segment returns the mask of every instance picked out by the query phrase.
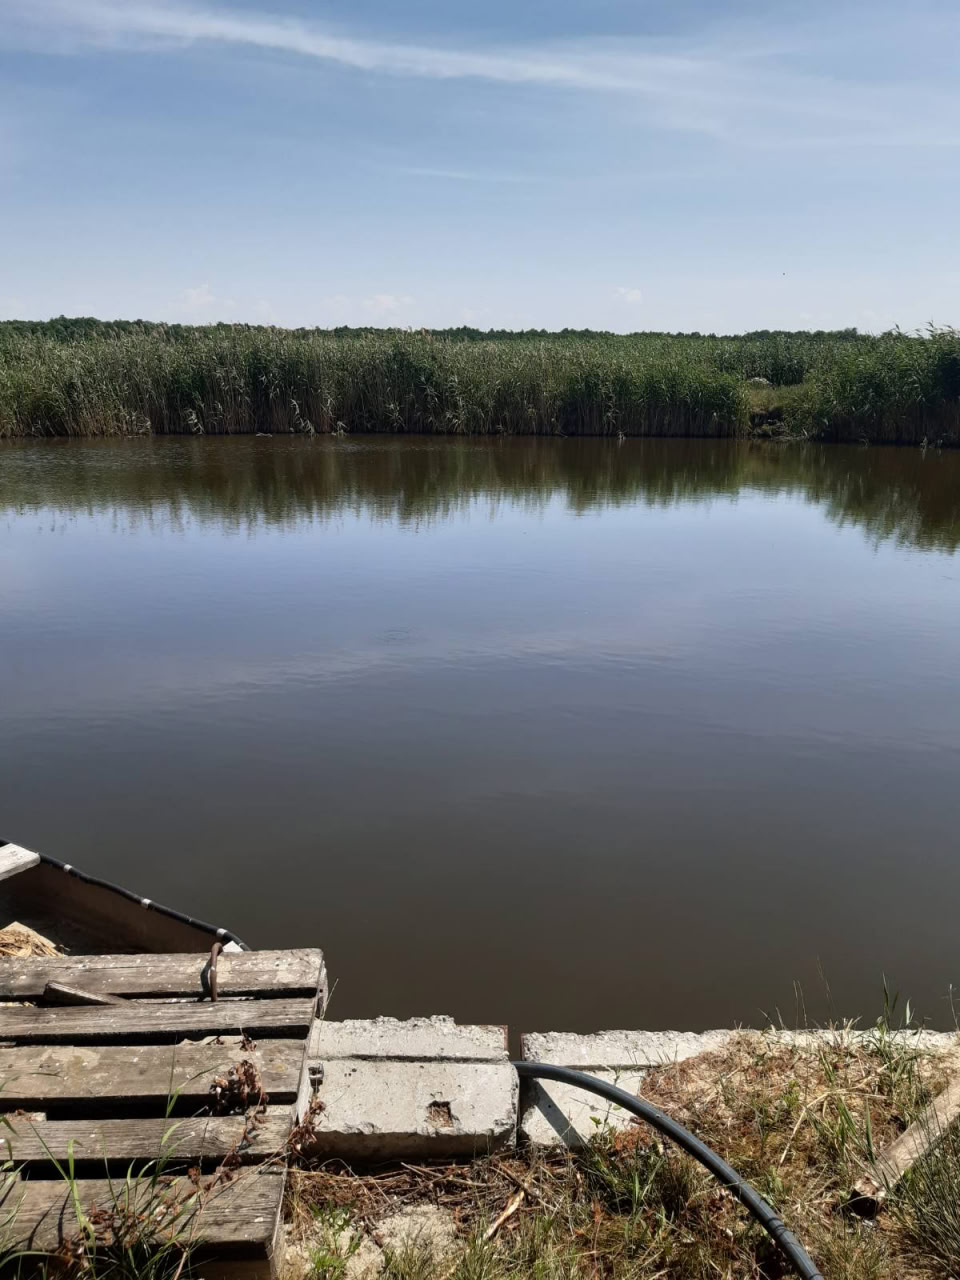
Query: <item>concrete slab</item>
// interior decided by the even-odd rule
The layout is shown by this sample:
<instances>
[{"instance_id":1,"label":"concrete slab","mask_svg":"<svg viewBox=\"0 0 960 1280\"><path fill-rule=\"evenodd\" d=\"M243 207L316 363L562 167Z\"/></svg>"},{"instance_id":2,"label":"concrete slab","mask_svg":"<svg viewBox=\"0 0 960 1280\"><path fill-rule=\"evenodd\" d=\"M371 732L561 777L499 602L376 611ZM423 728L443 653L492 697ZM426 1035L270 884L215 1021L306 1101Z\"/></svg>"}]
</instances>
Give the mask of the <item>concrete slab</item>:
<instances>
[{"instance_id":1,"label":"concrete slab","mask_svg":"<svg viewBox=\"0 0 960 1280\"><path fill-rule=\"evenodd\" d=\"M572 1149L580 1149L605 1128L619 1129L630 1123L630 1114L598 1097L568 1084L532 1081L524 1083L520 1135L529 1144L542 1147L564 1144ZM641 1090L645 1071L627 1068L622 1070L591 1070L590 1074L635 1094Z\"/></svg>"},{"instance_id":2,"label":"concrete slab","mask_svg":"<svg viewBox=\"0 0 960 1280\"><path fill-rule=\"evenodd\" d=\"M506 1028L501 1026L479 1026L459 1025L449 1016L435 1016L402 1020L384 1017L369 1020L325 1021L316 1023L311 1036L307 1057L327 1061L341 1058L376 1059L398 1061L437 1060L471 1062L508 1061Z\"/></svg>"},{"instance_id":3,"label":"concrete slab","mask_svg":"<svg viewBox=\"0 0 960 1280\"><path fill-rule=\"evenodd\" d=\"M468 1156L509 1147L515 1142L518 1100L518 1078L510 1063L369 1060L337 1058L323 1060L323 1080L316 1092L325 1107L316 1117L317 1143L307 1153L314 1158L336 1157L364 1161Z\"/></svg>"},{"instance_id":4,"label":"concrete slab","mask_svg":"<svg viewBox=\"0 0 960 1280\"><path fill-rule=\"evenodd\" d=\"M539 1061L581 1070L634 1093L641 1092L644 1076L652 1068L727 1048L733 1036L756 1036L759 1041L761 1033L736 1030L714 1030L701 1033L624 1031L618 1030L586 1035L567 1033L532 1033L522 1036L522 1057L528 1061ZM630 1114L572 1086L555 1082L525 1082L521 1102L520 1136L528 1142L541 1147L563 1143L574 1148L582 1146L604 1126L622 1128L631 1122ZM762 1032L764 1045L809 1048L832 1039L862 1040L874 1034L868 1031L839 1032L814 1030ZM922 1052L947 1053L958 1048L957 1034L908 1031L899 1034Z\"/></svg>"},{"instance_id":5,"label":"concrete slab","mask_svg":"<svg viewBox=\"0 0 960 1280\"><path fill-rule=\"evenodd\" d=\"M521 1056L527 1061L541 1061L585 1071L603 1068L646 1067L665 1064L726 1047L734 1032L730 1030L714 1030L701 1033L668 1031L657 1032L615 1030L586 1035L570 1033L530 1033L523 1036L521 1042Z\"/></svg>"},{"instance_id":6,"label":"concrete slab","mask_svg":"<svg viewBox=\"0 0 960 1280\"><path fill-rule=\"evenodd\" d=\"M532 1033L522 1036L522 1057L529 1061L540 1061L581 1070L635 1094L641 1091L644 1076L650 1068L726 1047L734 1031L711 1031L703 1033L620 1031L583 1035L568 1033ZM535 1147L562 1144L580 1149L603 1128L623 1128L632 1121L630 1113L571 1085L534 1081L525 1083L522 1098L520 1136Z\"/></svg>"}]
</instances>

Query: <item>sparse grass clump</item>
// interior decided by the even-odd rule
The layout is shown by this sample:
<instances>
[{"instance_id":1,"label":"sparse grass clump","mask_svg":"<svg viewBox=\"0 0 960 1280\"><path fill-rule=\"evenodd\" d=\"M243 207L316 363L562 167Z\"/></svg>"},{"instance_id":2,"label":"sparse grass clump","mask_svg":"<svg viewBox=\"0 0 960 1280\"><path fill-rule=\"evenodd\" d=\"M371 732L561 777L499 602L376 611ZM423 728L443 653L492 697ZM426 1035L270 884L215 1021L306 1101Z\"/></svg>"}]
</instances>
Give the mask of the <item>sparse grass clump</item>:
<instances>
[{"instance_id":1,"label":"sparse grass clump","mask_svg":"<svg viewBox=\"0 0 960 1280\"><path fill-rule=\"evenodd\" d=\"M64 1191L65 1208L56 1220L63 1237L52 1253L22 1239L18 1228L19 1174L12 1163L7 1165L0 1191L0 1273L22 1280L186 1280L194 1276L193 1232L202 1202L201 1190L193 1185L187 1192L163 1175L163 1160L138 1171L132 1167L124 1175L108 1178L109 1193L94 1209L83 1201L84 1182L78 1181L72 1159L63 1164L52 1161Z\"/></svg>"},{"instance_id":2,"label":"sparse grass clump","mask_svg":"<svg viewBox=\"0 0 960 1280\"><path fill-rule=\"evenodd\" d=\"M931 1153L911 1170L891 1203L891 1210L900 1226L921 1254L942 1264L949 1276L960 1275L960 1131L955 1123L943 1133L932 1135L936 1140Z\"/></svg>"}]
</instances>

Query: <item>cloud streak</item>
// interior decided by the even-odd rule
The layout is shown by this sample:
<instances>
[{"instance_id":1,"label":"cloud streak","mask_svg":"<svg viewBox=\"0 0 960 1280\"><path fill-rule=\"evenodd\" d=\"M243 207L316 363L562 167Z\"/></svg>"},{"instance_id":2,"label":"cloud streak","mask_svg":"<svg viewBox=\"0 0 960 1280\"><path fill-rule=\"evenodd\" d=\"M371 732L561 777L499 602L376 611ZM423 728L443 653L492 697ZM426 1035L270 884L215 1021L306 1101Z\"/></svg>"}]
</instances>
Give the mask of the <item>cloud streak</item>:
<instances>
[{"instance_id":1,"label":"cloud streak","mask_svg":"<svg viewBox=\"0 0 960 1280\"><path fill-rule=\"evenodd\" d=\"M527 185L543 182L542 176L533 174L517 174L488 171L438 168L418 166L401 166L395 171L406 176L445 181L490 184Z\"/></svg>"},{"instance_id":2,"label":"cloud streak","mask_svg":"<svg viewBox=\"0 0 960 1280\"><path fill-rule=\"evenodd\" d=\"M721 42L669 46L635 39L571 42L477 50L354 38L330 31L319 23L206 5L108 0L6 0L7 41L12 40L11 21L23 38L56 53L92 47L119 49L231 46L292 55L357 71L440 81L469 80L580 93L615 94L637 100L656 124L759 145L901 145L954 146L960 144L960 95L948 86L941 90L905 81L870 84L790 69L788 38L760 50Z\"/></svg>"},{"instance_id":3,"label":"cloud streak","mask_svg":"<svg viewBox=\"0 0 960 1280\"><path fill-rule=\"evenodd\" d=\"M221 296L212 290L208 281L184 288L172 304L172 313L175 319L182 319L189 323L210 323L245 319L267 324L277 324L277 315L271 303L263 298L248 298L241 300L231 296Z\"/></svg>"},{"instance_id":4,"label":"cloud streak","mask_svg":"<svg viewBox=\"0 0 960 1280\"><path fill-rule=\"evenodd\" d=\"M469 52L457 49L355 39L332 34L314 22L190 5L142 3L137 0L122 4L107 0L11 0L10 9L36 28L53 25L61 39L69 33L105 47L126 39L161 40L185 43L225 43L293 54L339 64L359 71L382 72L432 79L479 79L507 83L523 83L598 91L643 92L646 82L668 74L689 75L697 64L681 57L631 55L631 59L598 51L586 57L583 51L530 49Z\"/></svg>"}]
</instances>

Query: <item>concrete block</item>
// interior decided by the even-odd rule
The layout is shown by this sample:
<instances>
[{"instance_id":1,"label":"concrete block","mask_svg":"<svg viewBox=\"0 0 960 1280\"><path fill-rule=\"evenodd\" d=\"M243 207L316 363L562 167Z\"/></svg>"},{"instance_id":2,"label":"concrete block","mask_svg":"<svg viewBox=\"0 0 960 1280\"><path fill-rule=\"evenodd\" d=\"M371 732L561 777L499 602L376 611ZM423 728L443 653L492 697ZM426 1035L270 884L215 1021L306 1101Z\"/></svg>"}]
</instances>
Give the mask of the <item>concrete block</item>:
<instances>
[{"instance_id":1,"label":"concrete block","mask_svg":"<svg viewBox=\"0 0 960 1280\"><path fill-rule=\"evenodd\" d=\"M663 1065L726 1047L735 1032L728 1030L714 1030L701 1033L668 1031L656 1032L616 1030L586 1035L570 1033L530 1033L522 1037L522 1057L529 1061L540 1061L586 1071L593 1069Z\"/></svg>"},{"instance_id":2,"label":"concrete block","mask_svg":"<svg viewBox=\"0 0 960 1280\"><path fill-rule=\"evenodd\" d=\"M533 1033L522 1036L522 1057L529 1061L539 1061L581 1070L634 1094L639 1093L646 1073L651 1067L667 1064L726 1047L734 1031L712 1031L701 1033L624 1031L612 1031L586 1035L567 1033ZM539 1147L562 1144L579 1149L604 1128L623 1128L632 1121L630 1113L574 1086L553 1082L525 1081L522 1100L520 1134L528 1142Z\"/></svg>"},{"instance_id":3,"label":"concrete block","mask_svg":"<svg viewBox=\"0 0 960 1280\"><path fill-rule=\"evenodd\" d=\"M810 1051L827 1041L854 1043L870 1039L872 1031L784 1030L761 1032L734 1030L714 1030L701 1033L677 1032L611 1031L587 1035L568 1033L533 1033L522 1036L522 1057L528 1061L540 1061L584 1071L635 1094L641 1092L645 1074L652 1068L728 1048L733 1037L750 1037L773 1052L784 1047ZM550 1082L525 1081L521 1102L520 1135L532 1145L546 1146L561 1143L580 1148L602 1127L622 1128L631 1122L631 1114L573 1086ZM921 1052L944 1053L957 1051L959 1041L955 1033L905 1031L897 1034Z\"/></svg>"},{"instance_id":4,"label":"concrete block","mask_svg":"<svg viewBox=\"0 0 960 1280\"><path fill-rule=\"evenodd\" d=\"M525 1141L535 1146L552 1146L563 1144L573 1149L580 1149L605 1128L622 1128L631 1122L630 1114L597 1096L563 1083L533 1081L524 1083L520 1134ZM593 1070L590 1074L635 1094L640 1091L645 1072L630 1068L619 1071Z\"/></svg>"},{"instance_id":5,"label":"concrete block","mask_svg":"<svg viewBox=\"0 0 960 1280\"><path fill-rule=\"evenodd\" d=\"M311 1035L307 1058L325 1061L346 1058L404 1061L499 1062L508 1060L506 1028L501 1026L463 1026L444 1016L403 1020L385 1017L368 1020L324 1021L316 1023Z\"/></svg>"},{"instance_id":6,"label":"concrete block","mask_svg":"<svg viewBox=\"0 0 960 1280\"><path fill-rule=\"evenodd\" d=\"M333 1157L356 1160L379 1160L468 1156L509 1147L515 1142L518 1099L518 1077L509 1062L394 1061L382 1059L333 1058L323 1061L323 1080L315 1092L325 1107L315 1118L317 1140L308 1153L315 1158Z\"/></svg>"}]
</instances>

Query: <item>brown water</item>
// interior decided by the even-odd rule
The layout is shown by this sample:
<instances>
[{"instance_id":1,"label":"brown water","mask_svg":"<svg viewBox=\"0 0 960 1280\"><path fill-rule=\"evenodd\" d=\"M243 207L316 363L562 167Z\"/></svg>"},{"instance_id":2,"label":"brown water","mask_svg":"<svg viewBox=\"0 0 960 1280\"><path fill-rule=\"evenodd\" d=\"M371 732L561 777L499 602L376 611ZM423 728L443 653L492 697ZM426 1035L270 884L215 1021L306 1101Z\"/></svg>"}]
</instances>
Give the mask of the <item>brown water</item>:
<instances>
[{"instance_id":1,"label":"brown water","mask_svg":"<svg viewBox=\"0 0 960 1280\"><path fill-rule=\"evenodd\" d=\"M957 920L960 874L960 456L832 446L782 449L722 442L345 438L5 444L0 454L0 832L239 932L254 946L323 945L336 986L334 1016L442 1012L517 1028L700 1027L796 1014L794 982L801 983L809 1016L876 1014L885 973L937 1025L952 1023L948 988L960 978Z\"/></svg>"}]
</instances>

